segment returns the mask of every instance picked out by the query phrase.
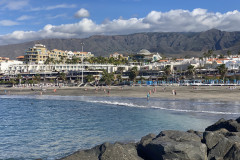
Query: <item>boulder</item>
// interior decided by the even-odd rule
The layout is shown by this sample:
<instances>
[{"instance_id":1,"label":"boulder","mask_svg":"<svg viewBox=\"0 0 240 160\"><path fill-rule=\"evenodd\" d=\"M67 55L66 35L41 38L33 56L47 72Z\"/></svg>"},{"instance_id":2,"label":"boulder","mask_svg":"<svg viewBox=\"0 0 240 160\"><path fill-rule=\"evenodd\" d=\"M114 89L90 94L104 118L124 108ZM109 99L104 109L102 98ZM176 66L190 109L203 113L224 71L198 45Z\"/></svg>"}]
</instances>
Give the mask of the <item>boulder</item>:
<instances>
[{"instance_id":1,"label":"boulder","mask_svg":"<svg viewBox=\"0 0 240 160\"><path fill-rule=\"evenodd\" d=\"M240 160L240 144L234 144L229 151L224 157L224 160Z\"/></svg>"},{"instance_id":2,"label":"boulder","mask_svg":"<svg viewBox=\"0 0 240 160\"><path fill-rule=\"evenodd\" d=\"M191 130L189 130L186 132L196 134L198 136L202 139L203 139L203 132Z\"/></svg>"},{"instance_id":3,"label":"boulder","mask_svg":"<svg viewBox=\"0 0 240 160\"><path fill-rule=\"evenodd\" d=\"M225 138L225 135L228 131L226 129L222 129L214 132L208 131L207 131L203 133L203 141L206 145L208 149L209 150L213 148L215 146L221 141Z\"/></svg>"},{"instance_id":4,"label":"boulder","mask_svg":"<svg viewBox=\"0 0 240 160\"><path fill-rule=\"evenodd\" d=\"M134 143L122 144L117 142L113 144L109 143L105 143L101 145L95 147L91 149L79 151L74 153L71 155L61 159L62 160L142 160L142 158L138 156L136 148L136 144Z\"/></svg>"},{"instance_id":5,"label":"boulder","mask_svg":"<svg viewBox=\"0 0 240 160\"><path fill-rule=\"evenodd\" d=\"M139 157L137 153L136 146L136 144L131 143L125 144L117 143L113 144L107 143L109 144L105 145L105 149L104 152L101 153L99 157L99 160L141 160L143 159Z\"/></svg>"},{"instance_id":6,"label":"boulder","mask_svg":"<svg viewBox=\"0 0 240 160\"><path fill-rule=\"evenodd\" d=\"M232 120L226 120L222 118L222 119L219 120L219 121L212 125L206 128L205 131L214 131L224 128L228 130L230 132L240 132L240 123L237 122L239 121L234 120L230 119Z\"/></svg>"},{"instance_id":7,"label":"boulder","mask_svg":"<svg viewBox=\"0 0 240 160\"><path fill-rule=\"evenodd\" d=\"M230 149L232 147L233 143L228 139L224 137L220 142L219 140L219 143L210 150L208 154L208 158L209 160L216 159L223 159L223 158L227 153Z\"/></svg>"},{"instance_id":8,"label":"boulder","mask_svg":"<svg viewBox=\"0 0 240 160\"><path fill-rule=\"evenodd\" d=\"M209 131L204 132L203 137L203 141L206 145L208 149L208 158L209 160L220 159L226 159L223 157L227 157L231 159L231 155L235 155L237 154L236 149L237 151L237 147L232 147L236 144L240 144L240 137L234 132L230 132L225 129L221 129L213 132Z\"/></svg>"},{"instance_id":9,"label":"boulder","mask_svg":"<svg viewBox=\"0 0 240 160\"><path fill-rule=\"evenodd\" d=\"M239 123L240 123L240 117L235 120Z\"/></svg>"},{"instance_id":10,"label":"boulder","mask_svg":"<svg viewBox=\"0 0 240 160\"><path fill-rule=\"evenodd\" d=\"M156 139L156 135L151 133L152 134L149 134L141 138L141 140L137 146L139 147L137 147L138 155L144 159L148 159L147 158L145 155L149 154L146 152L145 153L146 149L145 151L145 146L149 144L155 137Z\"/></svg>"},{"instance_id":11,"label":"boulder","mask_svg":"<svg viewBox=\"0 0 240 160\"><path fill-rule=\"evenodd\" d=\"M99 160L98 157L100 154L101 153L100 148L102 146L97 146L91 149L84 150L80 150L68 156L61 159L59 160Z\"/></svg>"},{"instance_id":12,"label":"boulder","mask_svg":"<svg viewBox=\"0 0 240 160\"><path fill-rule=\"evenodd\" d=\"M144 154L145 159L155 160L172 159L176 159L193 160L191 159L198 160L203 160L207 159L207 148L205 144L201 143L201 138L195 134L186 132L178 131L163 131L155 138L143 148L145 155Z\"/></svg>"}]
</instances>

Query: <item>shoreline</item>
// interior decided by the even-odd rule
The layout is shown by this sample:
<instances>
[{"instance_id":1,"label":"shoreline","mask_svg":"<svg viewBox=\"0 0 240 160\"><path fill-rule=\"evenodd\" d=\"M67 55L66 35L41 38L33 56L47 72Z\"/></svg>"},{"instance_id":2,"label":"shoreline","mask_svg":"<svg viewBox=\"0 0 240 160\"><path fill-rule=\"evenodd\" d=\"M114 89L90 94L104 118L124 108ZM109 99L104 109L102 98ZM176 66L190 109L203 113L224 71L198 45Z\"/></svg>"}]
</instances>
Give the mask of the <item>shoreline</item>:
<instances>
[{"instance_id":1,"label":"shoreline","mask_svg":"<svg viewBox=\"0 0 240 160\"><path fill-rule=\"evenodd\" d=\"M225 86L122 86L124 87L118 86L112 86L94 87L89 86L85 87L60 87L62 88L54 87L44 88L43 90L39 87L34 87L33 89L29 88L0 88L0 95L50 95L55 96L53 95L60 96L80 96L113 97L124 97L147 98L147 93L151 92L150 97L150 101L152 97L157 98L169 99L175 100L179 99L186 100L203 100L240 102L239 95L240 97L240 87L232 88ZM173 91L176 91L176 95L173 94Z\"/></svg>"}]
</instances>

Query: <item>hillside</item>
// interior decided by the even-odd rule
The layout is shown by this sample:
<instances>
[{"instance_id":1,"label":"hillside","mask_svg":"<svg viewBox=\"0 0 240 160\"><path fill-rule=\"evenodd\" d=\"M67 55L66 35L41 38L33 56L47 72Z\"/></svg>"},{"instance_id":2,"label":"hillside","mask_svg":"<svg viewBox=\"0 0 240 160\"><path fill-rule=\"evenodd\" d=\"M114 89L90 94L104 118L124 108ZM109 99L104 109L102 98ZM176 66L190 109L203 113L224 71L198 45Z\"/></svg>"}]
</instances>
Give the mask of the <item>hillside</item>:
<instances>
[{"instance_id":1,"label":"hillside","mask_svg":"<svg viewBox=\"0 0 240 160\"><path fill-rule=\"evenodd\" d=\"M187 55L192 56L202 56L203 52L205 52L210 49L214 50L218 53L226 53L228 49L233 53L237 53L240 49L240 32L227 32L213 29L208 31L202 32L181 33L173 32L164 32L158 33L154 32L150 33L139 33L127 35L106 36L102 36L98 35L83 39L46 39L18 44L15 44L0 46L0 56L4 56L9 57L13 59L18 56L23 55L26 49L33 46L35 43L39 42L47 46L48 49L55 49L53 48L64 50L81 51L82 46L81 45L82 41L84 44L84 51L88 51L91 52L97 56L107 56L112 53L116 52L128 54L136 53L142 49L146 49L152 52L158 52L165 55L175 56L182 57Z\"/></svg>"}]
</instances>

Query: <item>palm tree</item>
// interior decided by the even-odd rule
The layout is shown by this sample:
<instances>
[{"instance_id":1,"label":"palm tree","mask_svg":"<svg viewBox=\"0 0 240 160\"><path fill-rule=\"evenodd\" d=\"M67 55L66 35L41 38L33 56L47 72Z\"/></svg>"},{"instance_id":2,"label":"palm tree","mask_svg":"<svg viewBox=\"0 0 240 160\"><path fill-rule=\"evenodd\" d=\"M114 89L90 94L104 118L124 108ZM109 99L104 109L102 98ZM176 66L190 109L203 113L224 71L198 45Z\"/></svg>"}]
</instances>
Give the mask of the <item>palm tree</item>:
<instances>
[{"instance_id":1,"label":"palm tree","mask_svg":"<svg viewBox=\"0 0 240 160\"><path fill-rule=\"evenodd\" d=\"M195 73L195 69L193 65L189 65L187 68L187 70L188 74L193 76Z\"/></svg>"},{"instance_id":2,"label":"palm tree","mask_svg":"<svg viewBox=\"0 0 240 160\"><path fill-rule=\"evenodd\" d=\"M171 73L171 66L170 65L166 65L163 70L168 77Z\"/></svg>"},{"instance_id":3,"label":"palm tree","mask_svg":"<svg viewBox=\"0 0 240 160\"><path fill-rule=\"evenodd\" d=\"M117 78L118 82L118 83L122 82L122 75L120 74L118 74L116 78Z\"/></svg>"},{"instance_id":4,"label":"palm tree","mask_svg":"<svg viewBox=\"0 0 240 160\"><path fill-rule=\"evenodd\" d=\"M66 79L66 73L62 72L57 74L59 75L58 76L63 82L64 83Z\"/></svg>"},{"instance_id":5,"label":"palm tree","mask_svg":"<svg viewBox=\"0 0 240 160\"><path fill-rule=\"evenodd\" d=\"M38 74L36 74L34 78L35 82L38 83L40 82L41 78L42 77Z\"/></svg>"},{"instance_id":6,"label":"palm tree","mask_svg":"<svg viewBox=\"0 0 240 160\"><path fill-rule=\"evenodd\" d=\"M218 71L221 76L221 77L223 80L224 81L226 74L228 70L228 68L226 68L225 64L222 64L217 67Z\"/></svg>"},{"instance_id":7,"label":"palm tree","mask_svg":"<svg viewBox=\"0 0 240 160\"><path fill-rule=\"evenodd\" d=\"M48 57L44 63L45 64L49 64L50 62L50 58Z\"/></svg>"},{"instance_id":8,"label":"palm tree","mask_svg":"<svg viewBox=\"0 0 240 160\"><path fill-rule=\"evenodd\" d=\"M72 62L70 63L74 64L78 64L80 62L80 58L79 58L75 56L72 57Z\"/></svg>"},{"instance_id":9,"label":"palm tree","mask_svg":"<svg viewBox=\"0 0 240 160\"><path fill-rule=\"evenodd\" d=\"M105 70L103 70L103 72L101 80L103 81L108 85L110 85L114 79L114 74L113 73L109 73Z\"/></svg>"},{"instance_id":10,"label":"palm tree","mask_svg":"<svg viewBox=\"0 0 240 160\"><path fill-rule=\"evenodd\" d=\"M87 75L86 78L87 82L91 82L95 80L96 79L92 76L94 75Z\"/></svg>"},{"instance_id":11,"label":"palm tree","mask_svg":"<svg viewBox=\"0 0 240 160\"><path fill-rule=\"evenodd\" d=\"M130 71L129 76L130 80L134 81L135 82L137 75L138 77L139 72L137 68L138 67L133 67Z\"/></svg>"},{"instance_id":12,"label":"palm tree","mask_svg":"<svg viewBox=\"0 0 240 160\"><path fill-rule=\"evenodd\" d=\"M19 74L18 73L17 78L19 82L19 86L20 85L22 80L22 76Z\"/></svg>"}]
</instances>

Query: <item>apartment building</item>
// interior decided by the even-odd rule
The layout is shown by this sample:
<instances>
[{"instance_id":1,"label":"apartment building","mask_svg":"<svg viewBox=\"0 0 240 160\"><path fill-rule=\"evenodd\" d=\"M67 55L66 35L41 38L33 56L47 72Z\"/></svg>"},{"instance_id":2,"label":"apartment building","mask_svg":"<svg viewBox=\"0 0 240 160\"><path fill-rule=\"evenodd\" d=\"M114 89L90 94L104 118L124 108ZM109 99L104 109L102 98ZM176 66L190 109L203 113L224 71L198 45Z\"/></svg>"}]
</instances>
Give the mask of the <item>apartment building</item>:
<instances>
[{"instance_id":1,"label":"apartment building","mask_svg":"<svg viewBox=\"0 0 240 160\"><path fill-rule=\"evenodd\" d=\"M89 58L95 56L90 52L82 52L76 51L78 52L67 51L63 51L58 49L48 50L45 45L39 44L35 44L33 47L28 49L25 53L24 57L24 61L27 63L36 63L34 64L40 63L44 63L48 58L52 59L56 61L64 60L68 59L72 59L73 57L82 58Z\"/></svg>"},{"instance_id":2,"label":"apartment building","mask_svg":"<svg viewBox=\"0 0 240 160\"><path fill-rule=\"evenodd\" d=\"M68 55L67 51L57 50L59 49L55 49L48 51L49 58L53 58L54 60L58 60L65 59L69 56Z\"/></svg>"},{"instance_id":3,"label":"apartment building","mask_svg":"<svg viewBox=\"0 0 240 160\"><path fill-rule=\"evenodd\" d=\"M48 51L45 45L39 44L35 44L33 47L28 49L25 53L24 58L26 63L37 63L43 61L41 62L45 62L49 56Z\"/></svg>"}]
</instances>

